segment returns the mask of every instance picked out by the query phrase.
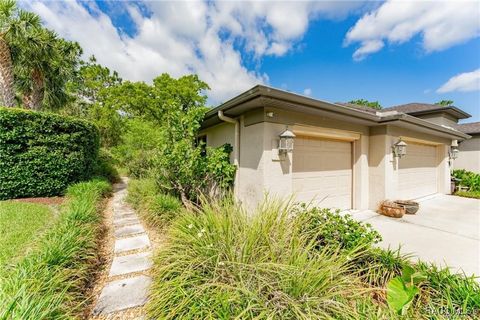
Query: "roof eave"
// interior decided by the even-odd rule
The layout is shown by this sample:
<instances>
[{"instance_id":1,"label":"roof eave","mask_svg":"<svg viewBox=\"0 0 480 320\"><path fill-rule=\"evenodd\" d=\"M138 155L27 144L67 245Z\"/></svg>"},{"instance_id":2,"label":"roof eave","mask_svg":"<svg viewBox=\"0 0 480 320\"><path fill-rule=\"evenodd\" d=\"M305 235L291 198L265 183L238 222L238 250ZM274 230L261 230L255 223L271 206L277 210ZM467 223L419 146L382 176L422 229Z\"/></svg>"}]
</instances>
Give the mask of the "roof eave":
<instances>
[{"instance_id":1,"label":"roof eave","mask_svg":"<svg viewBox=\"0 0 480 320\"><path fill-rule=\"evenodd\" d=\"M441 107L434 109L426 110L422 110L410 112L404 112L406 113L413 116L414 116L439 113L440 112L444 112L449 114L458 119L466 119L471 117L471 115L464 111L454 106L449 106L447 107Z\"/></svg>"},{"instance_id":2,"label":"roof eave","mask_svg":"<svg viewBox=\"0 0 480 320\"><path fill-rule=\"evenodd\" d=\"M469 139L472 137L467 134L454 129L450 129L433 123L404 113L400 113L395 115L382 117L384 118L378 122L381 124L384 124L398 122L404 122L414 124L421 127L438 132L445 136L445 135L451 138L463 140Z\"/></svg>"}]
</instances>

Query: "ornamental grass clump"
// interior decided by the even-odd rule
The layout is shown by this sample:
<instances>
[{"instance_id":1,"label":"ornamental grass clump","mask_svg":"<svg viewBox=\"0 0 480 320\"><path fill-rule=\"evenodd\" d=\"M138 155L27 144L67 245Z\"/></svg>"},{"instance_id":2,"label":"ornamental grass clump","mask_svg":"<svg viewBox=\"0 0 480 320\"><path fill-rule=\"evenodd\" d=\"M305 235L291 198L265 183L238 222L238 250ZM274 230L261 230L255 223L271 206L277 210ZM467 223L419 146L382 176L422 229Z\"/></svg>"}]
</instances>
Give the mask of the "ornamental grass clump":
<instances>
[{"instance_id":1,"label":"ornamental grass clump","mask_svg":"<svg viewBox=\"0 0 480 320\"><path fill-rule=\"evenodd\" d=\"M227 198L221 202L205 202L201 208L194 211L184 210L170 225L166 244L157 253L153 275L154 280L147 309L151 319L449 319L451 315L461 315L462 319L480 319L480 287L474 278L468 278L453 274L447 269L439 269L423 263L413 263L398 250L385 250L374 246L380 239L379 234L367 225L330 211L273 202L267 202L254 212L248 214ZM415 284L415 294L408 300L395 297L399 290L392 290L392 281L403 275L406 268L422 275L422 281Z\"/></svg>"},{"instance_id":2,"label":"ornamental grass clump","mask_svg":"<svg viewBox=\"0 0 480 320\"><path fill-rule=\"evenodd\" d=\"M174 221L169 231L169 242L158 252L154 274L155 281L152 287L148 310L150 318L159 319L299 319L355 318L359 313L358 307L370 300L353 269L350 262L363 252L353 250L347 255L334 248L328 247L318 248L315 243L301 233L298 219L292 218L289 206L276 203L267 203L250 217L235 205L227 201L222 204L205 204L199 212L187 212ZM370 312L368 308L362 308L363 312Z\"/></svg>"},{"instance_id":3,"label":"ornamental grass clump","mask_svg":"<svg viewBox=\"0 0 480 320\"><path fill-rule=\"evenodd\" d=\"M45 235L39 240L34 249L15 265L2 273L0 280L0 319L71 319L78 315L83 309L87 300L84 295L86 286L91 279L92 272L97 263L99 230L101 219L99 212L101 198L111 191L110 184L105 181L99 180L72 185L67 191L67 201L61 211L59 219Z\"/></svg>"},{"instance_id":4,"label":"ornamental grass clump","mask_svg":"<svg viewBox=\"0 0 480 320\"><path fill-rule=\"evenodd\" d=\"M153 179L132 179L129 183L127 200L140 214L150 225L158 227L167 227L171 221L180 214L183 209L182 203L177 197L167 194L161 192Z\"/></svg>"}]
</instances>

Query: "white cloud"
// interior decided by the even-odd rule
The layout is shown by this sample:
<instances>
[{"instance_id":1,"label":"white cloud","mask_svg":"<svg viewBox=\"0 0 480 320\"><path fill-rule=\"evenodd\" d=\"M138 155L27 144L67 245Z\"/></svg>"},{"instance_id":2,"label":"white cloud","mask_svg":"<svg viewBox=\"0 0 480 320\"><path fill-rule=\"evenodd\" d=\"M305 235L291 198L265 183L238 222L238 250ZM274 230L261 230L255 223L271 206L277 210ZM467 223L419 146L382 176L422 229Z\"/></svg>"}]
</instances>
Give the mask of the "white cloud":
<instances>
[{"instance_id":1,"label":"white cloud","mask_svg":"<svg viewBox=\"0 0 480 320\"><path fill-rule=\"evenodd\" d=\"M247 2L219 1L155 1L141 3L149 12L148 16L134 4L123 2L114 3L128 11L135 24L136 32L132 37L120 31L114 26L110 17L100 10L94 2L60 1L36 1L22 2L22 6L39 14L47 26L53 29L62 36L79 42L83 48L85 57L94 54L100 63L118 71L123 78L136 81L150 81L160 73L167 72L176 77L195 72L212 87L209 95L212 103L221 102L258 83L268 83L268 76L256 70L249 70L246 66L245 51L254 55L257 67L261 58L267 55L281 56L287 53L302 37L306 31L311 20L322 17L329 18L341 17L361 4L348 2L285 2L263 1Z\"/></svg>"},{"instance_id":2,"label":"white cloud","mask_svg":"<svg viewBox=\"0 0 480 320\"><path fill-rule=\"evenodd\" d=\"M464 92L473 91L480 91L480 69L470 72L462 73L455 76L451 78L437 90L437 93L444 93L456 91Z\"/></svg>"},{"instance_id":3,"label":"white cloud","mask_svg":"<svg viewBox=\"0 0 480 320\"><path fill-rule=\"evenodd\" d=\"M359 61L364 59L367 55L372 53L377 52L382 49L384 45L383 41L379 40L368 40L370 41L365 41L363 42L361 47L354 52L353 56L354 60L355 60Z\"/></svg>"},{"instance_id":4,"label":"white cloud","mask_svg":"<svg viewBox=\"0 0 480 320\"><path fill-rule=\"evenodd\" d=\"M428 52L443 50L476 37L480 36L480 13L478 1L412 1L390 0L363 16L348 32L345 39L345 44L360 43L360 47L355 51L353 58L359 60L370 54L379 51L383 47L384 41L393 44L400 44L410 40L417 35L421 35L423 48Z\"/></svg>"},{"instance_id":5,"label":"white cloud","mask_svg":"<svg viewBox=\"0 0 480 320\"><path fill-rule=\"evenodd\" d=\"M306 96L311 96L312 93L312 89L310 88L306 88L305 90L304 88L303 94Z\"/></svg>"}]
</instances>

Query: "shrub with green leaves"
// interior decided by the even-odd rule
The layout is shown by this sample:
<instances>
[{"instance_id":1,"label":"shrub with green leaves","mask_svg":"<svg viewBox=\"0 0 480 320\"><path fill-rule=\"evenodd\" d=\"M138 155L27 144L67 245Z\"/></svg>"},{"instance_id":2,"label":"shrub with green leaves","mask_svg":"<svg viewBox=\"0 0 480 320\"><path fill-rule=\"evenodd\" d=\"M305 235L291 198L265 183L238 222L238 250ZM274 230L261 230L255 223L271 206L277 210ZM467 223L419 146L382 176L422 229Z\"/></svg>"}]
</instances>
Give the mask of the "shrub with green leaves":
<instances>
[{"instance_id":1,"label":"shrub with green leaves","mask_svg":"<svg viewBox=\"0 0 480 320\"><path fill-rule=\"evenodd\" d=\"M303 233L315 240L318 247L333 246L348 250L353 249L361 245L369 246L377 243L382 240L380 234L367 223L362 223L355 220L349 215L342 215L337 211L333 213L331 209L309 208L304 204L294 207L294 213L301 221Z\"/></svg>"},{"instance_id":2,"label":"shrub with green leaves","mask_svg":"<svg viewBox=\"0 0 480 320\"><path fill-rule=\"evenodd\" d=\"M103 180L95 180L76 184L68 188L66 204L62 208L58 220L40 239L32 251L16 264L3 271L0 280L0 319L73 319L83 310L87 297L84 296L86 285L91 279L93 270L97 267L98 259L98 239L100 232L101 216L99 212L101 199L111 191L111 187L109 183Z\"/></svg>"},{"instance_id":3,"label":"shrub with green leaves","mask_svg":"<svg viewBox=\"0 0 480 320\"><path fill-rule=\"evenodd\" d=\"M106 149L101 148L97 160L94 166L93 173L93 177L104 178L113 183L120 181L120 177L118 172L114 165L115 160L111 153Z\"/></svg>"},{"instance_id":4,"label":"shrub with green leaves","mask_svg":"<svg viewBox=\"0 0 480 320\"><path fill-rule=\"evenodd\" d=\"M459 179L459 184L462 186L468 187L469 191L476 192L480 192L480 174L465 170L466 169L456 169L458 170L453 170L452 177Z\"/></svg>"},{"instance_id":5,"label":"shrub with green leaves","mask_svg":"<svg viewBox=\"0 0 480 320\"><path fill-rule=\"evenodd\" d=\"M49 196L62 194L70 184L90 178L93 173L99 149L99 138L98 131L94 125L84 121L53 114L28 111L20 109L0 108L0 199L27 197Z\"/></svg>"}]
</instances>

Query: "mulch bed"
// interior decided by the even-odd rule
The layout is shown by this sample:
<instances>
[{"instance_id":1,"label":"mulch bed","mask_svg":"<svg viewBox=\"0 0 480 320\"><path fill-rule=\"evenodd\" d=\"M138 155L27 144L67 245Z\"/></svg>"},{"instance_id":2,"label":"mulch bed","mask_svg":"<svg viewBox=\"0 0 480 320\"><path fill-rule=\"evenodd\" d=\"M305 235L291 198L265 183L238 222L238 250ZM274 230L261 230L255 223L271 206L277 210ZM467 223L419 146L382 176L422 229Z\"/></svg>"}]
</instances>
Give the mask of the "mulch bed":
<instances>
[{"instance_id":1,"label":"mulch bed","mask_svg":"<svg viewBox=\"0 0 480 320\"><path fill-rule=\"evenodd\" d=\"M49 205L59 205L63 203L65 199L64 197L60 197L56 196L57 197L41 197L29 198L11 199L14 201L32 203L42 204Z\"/></svg>"}]
</instances>

